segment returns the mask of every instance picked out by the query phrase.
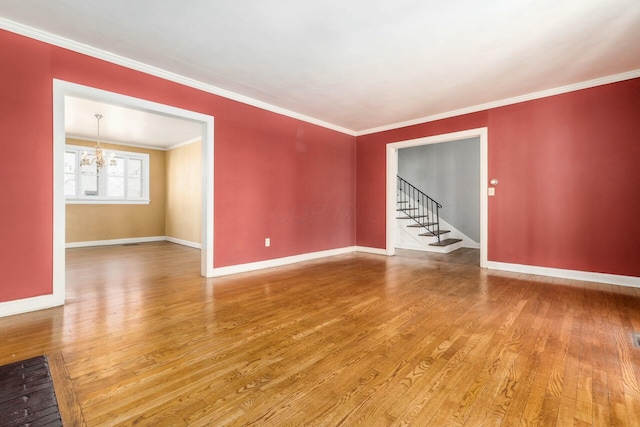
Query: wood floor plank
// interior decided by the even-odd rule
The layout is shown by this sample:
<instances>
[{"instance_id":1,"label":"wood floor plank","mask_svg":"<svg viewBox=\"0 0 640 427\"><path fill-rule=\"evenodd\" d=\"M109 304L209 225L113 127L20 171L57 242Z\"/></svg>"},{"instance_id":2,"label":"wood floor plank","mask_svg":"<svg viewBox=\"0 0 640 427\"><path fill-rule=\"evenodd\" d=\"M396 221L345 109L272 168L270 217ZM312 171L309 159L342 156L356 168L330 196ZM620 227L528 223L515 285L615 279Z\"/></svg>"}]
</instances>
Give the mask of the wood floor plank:
<instances>
[{"instance_id":1,"label":"wood floor plank","mask_svg":"<svg viewBox=\"0 0 640 427\"><path fill-rule=\"evenodd\" d=\"M640 426L640 351L631 345L630 334L640 326L640 293L637 289L479 269L477 250L461 249L445 255L399 250L395 257L355 253L260 271L212 279L199 277L200 259L198 250L164 242L137 245L70 249L67 253L67 299L66 306L0 319L0 364L47 354L52 362L52 377L63 409L86 426L144 425L201 426L312 426L355 425L476 426L481 425Z\"/></svg>"}]
</instances>

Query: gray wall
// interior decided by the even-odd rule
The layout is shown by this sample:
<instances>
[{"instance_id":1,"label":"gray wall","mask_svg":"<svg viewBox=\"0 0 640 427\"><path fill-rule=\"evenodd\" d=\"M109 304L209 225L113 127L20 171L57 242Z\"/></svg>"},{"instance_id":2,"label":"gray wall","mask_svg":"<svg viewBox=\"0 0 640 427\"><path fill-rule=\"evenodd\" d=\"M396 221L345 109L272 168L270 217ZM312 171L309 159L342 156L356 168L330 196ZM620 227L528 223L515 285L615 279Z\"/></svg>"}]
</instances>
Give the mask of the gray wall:
<instances>
[{"instance_id":1,"label":"gray wall","mask_svg":"<svg viewBox=\"0 0 640 427\"><path fill-rule=\"evenodd\" d=\"M403 178L440 203L443 207L440 211L440 217L478 243L480 239L480 138L472 138L463 140L407 148L398 150L398 174Z\"/></svg>"}]
</instances>

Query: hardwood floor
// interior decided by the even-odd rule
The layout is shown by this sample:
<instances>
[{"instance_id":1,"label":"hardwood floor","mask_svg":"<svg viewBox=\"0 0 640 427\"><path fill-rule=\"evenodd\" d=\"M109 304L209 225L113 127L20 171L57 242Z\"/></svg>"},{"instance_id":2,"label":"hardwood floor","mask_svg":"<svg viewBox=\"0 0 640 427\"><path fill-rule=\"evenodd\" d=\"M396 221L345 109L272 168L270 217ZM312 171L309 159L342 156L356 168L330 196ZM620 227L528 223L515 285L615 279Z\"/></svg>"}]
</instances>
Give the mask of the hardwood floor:
<instances>
[{"instance_id":1,"label":"hardwood floor","mask_svg":"<svg viewBox=\"0 0 640 427\"><path fill-rule=\"evenodd\" d=\"M199 251L166 242L135 245L67 250L67 304L63 307L0 319L0 365L43 354L48 355L62 412L70 425L107 426L121 425L362 426L412 425L419 426L554 426L640 426L640 349L632 346L631 332L640 330L640 289L482 270L477 265L477 251L461 249L448 257L401 250L395 258L357 253L211 280L199 277Z\"/></svg>"}]
</instances>

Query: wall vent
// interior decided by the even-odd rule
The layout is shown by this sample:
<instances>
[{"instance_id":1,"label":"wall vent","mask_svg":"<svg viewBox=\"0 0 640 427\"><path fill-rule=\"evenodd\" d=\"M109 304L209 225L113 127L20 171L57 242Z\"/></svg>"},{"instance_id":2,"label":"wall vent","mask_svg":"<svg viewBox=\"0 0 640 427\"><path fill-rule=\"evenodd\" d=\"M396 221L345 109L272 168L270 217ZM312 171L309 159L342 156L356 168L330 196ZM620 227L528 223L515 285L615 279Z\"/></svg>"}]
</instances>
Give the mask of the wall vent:
<instances>
[{"instance_id":1,"label":"wall vent","mask_svg":"<svg viewBox=\"0 0 640 427\"><path fill-rule=\"evenodd\" d=\"M640 348L640 333L634 332L633 334L632 332L632 337L633 345L638 348Z\"/></svg>"}]
</instances>

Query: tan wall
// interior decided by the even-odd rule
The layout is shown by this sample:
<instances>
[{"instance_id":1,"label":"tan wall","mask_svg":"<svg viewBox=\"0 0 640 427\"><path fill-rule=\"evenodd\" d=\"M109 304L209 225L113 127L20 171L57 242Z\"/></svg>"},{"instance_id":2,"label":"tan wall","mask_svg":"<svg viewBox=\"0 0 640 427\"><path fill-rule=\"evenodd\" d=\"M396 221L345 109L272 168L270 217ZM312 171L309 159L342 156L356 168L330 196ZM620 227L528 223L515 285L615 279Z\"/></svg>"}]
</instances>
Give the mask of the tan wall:
<instances>
[{"instance_id":1,"label":"tan wall","mask_svg":"<svg viewBox=\"0 0 640 427\"><path fill-rule=\"evenodd\" d=\"M202 142L197 142L166 151L167 179L166 218L165 226L166 236L197 243L201 243L201 214L202 192L202 169L201 165L202 153Z\"/></svg>"},{"instance_id":2,"label":"tan wall","mask_svg":"<svg viewBox=\"0 0 640 427\"><path fill-rule=\"evenodd\" d=\"M103 148L124 151L131 151L149 154L150 182L150 204L66 204L66 242L77 242L142 237L165 236L166 177L166 156L164 151L102 143ZM89 146L94 147L96 142L91 142L68 138L65 143L72 145Z\"/></svg>"}]
</instances>

